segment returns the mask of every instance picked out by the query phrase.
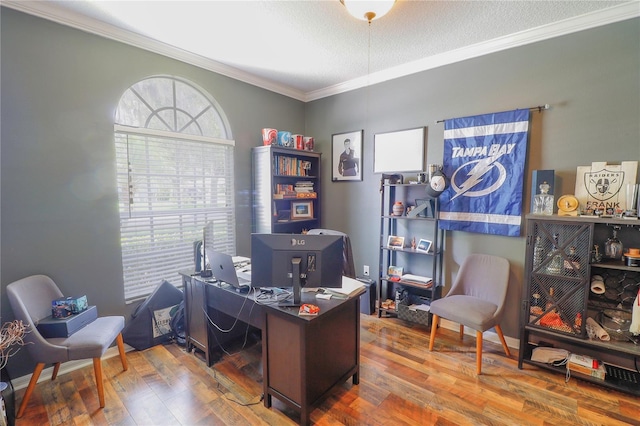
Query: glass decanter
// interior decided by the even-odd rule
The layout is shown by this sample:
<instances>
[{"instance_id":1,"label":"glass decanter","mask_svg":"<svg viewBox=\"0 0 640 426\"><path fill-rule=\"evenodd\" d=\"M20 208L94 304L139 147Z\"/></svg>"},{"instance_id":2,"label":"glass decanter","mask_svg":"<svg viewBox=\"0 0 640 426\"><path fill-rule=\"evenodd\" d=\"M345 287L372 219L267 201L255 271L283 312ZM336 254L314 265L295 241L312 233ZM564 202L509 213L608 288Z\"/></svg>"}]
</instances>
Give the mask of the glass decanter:
<instances>
[{"instance_id":1,"label":"glass decanter","mask_svg":"<svg viewBox=\"0 0 640 426\"><path fill-rule=\"evenodd\" d=\"M533 264L534 268L536 268L541 265L544 260L545 256L543 244L542 240L540 236L536 236L533 253Z\"/></svg>"},{"instance_id":2,"label":"glass decanter","mask_svg":"<svg viewBox=\"0 0 640 426\"><path fill-rule=\"evenodd\" d=\"M534 195L534 207L533 214L549 215L553 215L554 196L548 193L550 188L549 184L545 180L539 187L541 193Z\"/></svg>"},{"instance_id":3,"label":"glass decanter","mask_svg":"<svg viewBox=\"0 0 640 426\"><path fill-rule=\"evenodd\" d=\"M546 272L549 274L557 275L561 275L563 271L564 262L562 256L559 251L559 234L553 234L553 246L552 251L547 254L547 257L551 259L547 265Z\"/></svg>"},{"instance_id":4,"label":"glass decanter","mask_svg":"<svg viewBox=\"0 0 640 426\"><path fill-rule=\"evenodd\" d=\"M615 225L613 228L612 236L608 238L605 244L605 250L604 257L608 259L615 260L621 260L623 252L623 245L621 241L617 238L617 231L621 228Z\"/></svg>"}]
</instances>

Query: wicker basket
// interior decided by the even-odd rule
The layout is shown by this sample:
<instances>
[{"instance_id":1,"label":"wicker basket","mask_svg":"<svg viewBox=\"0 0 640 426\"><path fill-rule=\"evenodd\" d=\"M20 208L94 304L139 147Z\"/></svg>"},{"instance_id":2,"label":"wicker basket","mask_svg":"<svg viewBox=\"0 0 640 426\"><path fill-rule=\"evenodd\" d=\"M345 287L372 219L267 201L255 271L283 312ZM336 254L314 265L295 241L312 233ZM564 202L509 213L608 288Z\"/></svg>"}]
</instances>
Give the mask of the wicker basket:
<instances>
[{"instance_id":1,"label":"wicker basket","mask_svg":"<svg viewBox=\"0 0 640 426\"><path fill-rule=\"evenodd\" d=\"M422 310L413 310L409 309L409 305L412 304L420 303L424 304L424 301L415 301L411 302L411 299L405 299L397 304L397 312L398 318L427 326L431 325L430 324L430 316L429 312Z\"/></svg>"}]
</instances>

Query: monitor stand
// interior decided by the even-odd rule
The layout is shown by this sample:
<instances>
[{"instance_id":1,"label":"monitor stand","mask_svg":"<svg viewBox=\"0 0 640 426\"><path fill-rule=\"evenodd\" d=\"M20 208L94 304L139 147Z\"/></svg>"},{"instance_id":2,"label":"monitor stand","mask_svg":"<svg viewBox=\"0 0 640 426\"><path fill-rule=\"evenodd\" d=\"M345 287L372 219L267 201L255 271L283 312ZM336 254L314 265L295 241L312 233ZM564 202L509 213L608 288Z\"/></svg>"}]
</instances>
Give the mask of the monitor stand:
<instances>
[{"instance_id":1,"label":"monitor stand","mask_svg":"<svg viewBox=\"0 0 640 426\"><path fill-rule=\"evenodd\" d=\"M301 258L297 257L291 258L292 268L292 291L293 301L288 299L279 303L278 306L281 307L299 307L301 304L301 291L300 270Z\"/></svg>"}]
</instances>

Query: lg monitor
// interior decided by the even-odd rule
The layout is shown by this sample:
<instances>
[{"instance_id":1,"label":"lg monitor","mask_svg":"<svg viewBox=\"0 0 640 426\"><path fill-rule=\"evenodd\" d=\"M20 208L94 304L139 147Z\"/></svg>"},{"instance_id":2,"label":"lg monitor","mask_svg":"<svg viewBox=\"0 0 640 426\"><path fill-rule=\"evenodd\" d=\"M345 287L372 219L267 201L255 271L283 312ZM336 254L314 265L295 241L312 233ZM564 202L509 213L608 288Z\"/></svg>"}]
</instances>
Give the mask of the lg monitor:
<instances>
[{"instance_id":1,"label":"lg monitor","mask_svg":"<svg viewBox=\"0 0 640 426\"><path fill-rule=\"evenodd\" d=\"M301 298L301 288L306 287L341 288L342 284L342 272L344 245L342 236L338 235L271 234L252 234L251 247L251 286L258 288L270 287L283 288L292 288L292 299L282 304L289 306L299 306Z\"/></svg>"}]
</instances>

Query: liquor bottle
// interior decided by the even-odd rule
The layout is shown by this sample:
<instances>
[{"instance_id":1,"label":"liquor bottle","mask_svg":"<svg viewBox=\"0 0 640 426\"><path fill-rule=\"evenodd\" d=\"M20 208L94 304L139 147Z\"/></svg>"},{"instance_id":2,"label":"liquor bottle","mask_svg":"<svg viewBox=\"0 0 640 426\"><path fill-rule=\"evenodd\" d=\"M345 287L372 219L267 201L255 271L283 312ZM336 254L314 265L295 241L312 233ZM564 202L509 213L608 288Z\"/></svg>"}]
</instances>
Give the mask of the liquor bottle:
<instances>
[{"instance_id":1,"label":"liquor bottle","mask_svg":"<svg viewBox=\"0 0 640 426\"><path fill-rule=\"evenodd\" d=\"M553 302L552 302L554 295L554 289L555 288L551 287L549 289L549 296L550 296L546 304L545 308L545 312L556 312L555 306L554 308L553 306Z\"/></svg>"},{"instance_id":2,"label":"liquor bottle","mask_svg":"<svg viewBox=\"0 0 640 426\"><path fill-rule=\"evenodd\" d=\"M540 236L536 236L533 253L533 265L534 269L541 265L544 259L544 249L541 237Z\"/></svg>"},{"instance_id":3,"label":"liquor bottle","mask_svg":"<svg viewBox=\"0 0 640 426\"><path fill-rule=\"evenodd\" d=\"M592 252L591 262L594 263L600 263L602 260L602 253L600 253L599 245L595 244L597 245L594 245L594 249Z\"/></svg>"},{"instance_id":4,"label":"liquor bottle","mask_svg":"<svg viewBox=\"0 0 640 426\"><path fill-rule=\"evenodd\" d=\"M540 193L534 196L534 214L549 215L553 215L554 196L548 193L550 188L549 184L545 181L539 186L540 190Z\"/></svg>"},{"instance_id":5,"label":"liquor bottle","mask_svg":"<svg viewBox=\"0 0 640 426\"><path fill-rule=\"evenodd\" d=\"M575 246L569 247L568 259L564 259L564 269L565 273L569 275L576 276L580 268L580 258L575 251L577 250Z\"/></svg>"},{"instance_id":6,"label":"liquor bottle","mask_svg":"<svg viewBox=\"0 0 640 426\"><path fill-rule=\"evenodd\" d=\"M623 252L623 246L622 242L618 239L617 234L617 230L621 228L614 226L612 236L608 238L605 244L605 258L613 260L621 260Z\"/></svg>"},{"instance_id":7,"label":"liquor bottle","mask_svg":"<svg viewBox=\"0 0 640 426\"><path fill-rule=\"evenodd\" d=\"M546 256L551 258L547 266L547 273L555 275L559 275L562 274L563 268L563 259L558 249L559 245L559 234L553 234L553 248L551 252Z\"/></svg>"}]
</instances>

